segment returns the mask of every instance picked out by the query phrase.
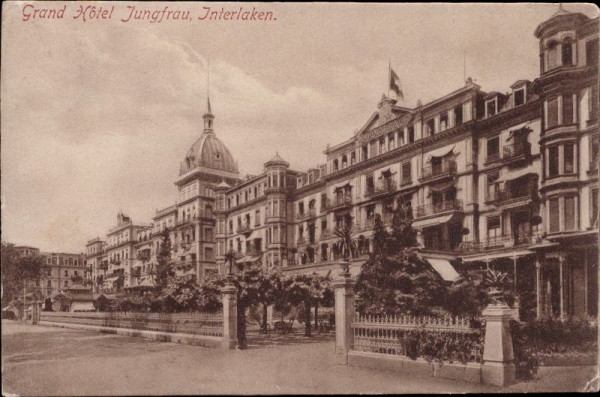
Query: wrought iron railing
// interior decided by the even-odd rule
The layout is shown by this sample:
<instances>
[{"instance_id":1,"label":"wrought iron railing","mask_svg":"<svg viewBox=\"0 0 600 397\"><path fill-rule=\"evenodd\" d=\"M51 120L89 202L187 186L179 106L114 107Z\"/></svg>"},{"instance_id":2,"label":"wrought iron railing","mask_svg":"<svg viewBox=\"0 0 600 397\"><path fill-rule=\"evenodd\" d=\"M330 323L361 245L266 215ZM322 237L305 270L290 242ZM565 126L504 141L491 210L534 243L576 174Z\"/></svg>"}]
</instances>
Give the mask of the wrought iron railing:
<instances>
[{"instance_id":1,"label":"wrought iron railing","mask_svg":"<svg viewBox=\"0 0 600 397\"><path fill-rule=\"evenodd\" d=\"M251 232L252 228L250 225L250 223L241 223L243 224L239 224L237 230L238 233L247 233Z\"/></svg>"},{"instance_id":2,"label":"wrought iron railing","mask_svg":"<svg viewBox=\"0 0 600 397\"><path fill-rule=\"evenodd\" d=\"M316 217L316 211L313 207L306 212L301 212L303 213L298 212L296 216L297 221L298 220L311 219Z\"/></svg>"},{"instance_id":3,"label":"wrought iron railing","mask_svg":"<svg viewBox=\"0 0 600 397\"><path fill-rule=\"evenodd\" d=\"M337 198L334 200L329 204L328 209L334 209L341 208L352 205L352 196L350 195L345 195L347 196Z\"/></svg>"},{"instance_id":4,"label":"wrought iron railing","mask_svg":"<svg viewBox=\"0 0 600 397\"><path fill-rule=\"evenodd\" d=\"M442 161L440 164L431 165L423 167L422 171L421 180L425 180L443 176L447 176L454 175L457 170L457 166L456 161L452 160Z\"/></svg>"},{"instance_id":5,"label":"wrought iron railing","mask_svg":"<svg viewBox=\"0 0 600 397\"><path fill-rule=\"evenodd\" d=\"M525 190L514 189L507 187L502 189L498 189L493 191L488 191L486 194L486 202L491 202L499 203L515 199L519 199L532 198L535 191L529 184Z\"/></svg>"},{"instance_id":6,"label":"wrought iron railing","mask_svg":"<svg viewBox=\"0 0 600 397\"><path fill-rule=\"evenodd\" d=\"M326 239L331 238L334 236L334 231L331 229L325 228L327 229L322 229L320 235L320 239L322 240Z\"/></svg>"},{"instance_id":7,"label":"wrought iron railing","mask_svg":"<svg viewBox=\"0 0 600 397\"><path fill-rule=\"evenodd\" d=\"M421 217L449 211L463 211L462 200L449 200L437 203L433 203L417 207L416 216Z\"/></svg>"},{"instance_id":8,"label":"wrought iron railing","mask_svg":"<svg viewBox=\"0 0 600 397\"><path fill-rule=\"evenodd\" d=\"M441 316L415 316L393 315L360 315L356 313L355 321L350 324L354 336L351 350L389 355L408 356L407 338L418 333L437 335L449 335L457 341L462 347L461 351L456 353L455 361L481 363L483 351L483 336L480 328L472 327L470 319L461 317Z\"/></svg>"},{"instance_id":9,"label":"wrought iron railing","mask_svg":"<svg viewBox=\"0 0 600 397\"><path fill-rule=\"evenodd\" d=\"M503 159L509 159L524 156L529 156L531 153L531 144L528 142L517 142L519 143L514 143L503 147Z\"/></svg>"},{"instance_id":10,"label":"wrought iron railing","mask_svg":"<svg viewBox=\"0 0 600 397\"><path fill-rule=\"evenodd\" d=\"M392 180L388 180L386 181L382 181L374 185L368 187L365 196L370 197L396 192L397 188L396 182Z\"/></svg>"}]
</instances>

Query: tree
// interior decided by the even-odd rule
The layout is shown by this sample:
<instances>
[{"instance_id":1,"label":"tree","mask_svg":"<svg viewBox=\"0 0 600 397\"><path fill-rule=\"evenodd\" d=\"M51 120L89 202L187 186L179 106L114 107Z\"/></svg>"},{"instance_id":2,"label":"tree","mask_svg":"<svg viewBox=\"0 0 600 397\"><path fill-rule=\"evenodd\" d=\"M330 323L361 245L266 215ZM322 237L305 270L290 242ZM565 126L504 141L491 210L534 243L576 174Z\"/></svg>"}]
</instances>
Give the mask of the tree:
<instances>
[{"instance_id":1,"label":"tree","mask_svg":"<svg viewBox=\"0 0 600 397\"><path fill-rule=\"evenodd\" d=\"M157 262L155 278L156 284L161 290L167 287L170 278L174 277L175 273L171 256L171 242L168 229L165 229L161 235L161 241L157 255Z\"/></svg>"},{"instance_id":2,"label":"tree","mask_svg":"<svg viewBox=\"0 0 600 397\"><path fill-rule=\"evenodd\" d=\"M267 329L268 306L273 304L282 298L283 292L283 278L280 272L273 270L266 270L260 275L258 281L259 285L257 297L257 303L262 305L262 318L261 322L263 329Z\"/></svg>"},{"instance_id":3,"label":"tree","mask_svg":"<svg viewBox=\"0 0 600 397\"><path fill-rule=\"evenodd\" d=\"M335 245L337 252L341 253L344 260L347 261L354 258L358 257L358 249L356 241L352 237L353 230L350 222L352 218L348 215L346 218L346 221L343 226L335 229L334 233L338 240Z\"/></svg>"},{"instance_id":4,"label":"tree","mask_svg":"<svg viewBox=\"0 0 600 397\"><path fill-rule=\"evenodd\" d=\"M40 280L42 270L45 265L43 258L37 255L30 255L19 258L13 244L5 242L1 242L1 265L2 287L3 291L2 298L2 305L5 306L22 295L27 285L31 282Z\"/></svg>"},{"instance_id":5,"label":"tree","mask_svg":"<svg viewBox=\"0 0 600 397\"><path fill-rule=\"evenodd\" d=\"M310 311L311 307L315 306L325 298L325 292L327 288L327 277L319 276L316 272L312 274L303 274L291 275L285 279L284 284L285 293L283 298L292 304L297 306L301 306L304 312L305 336L311 336Z\"/></svg>"},{"instance_id":6,"label":"tree","mask_svg":"<svg viewBox=\"0 0 600 397\"><path fill-rule=\"evenodd\" d=\"M417 315L431 313L432 309L443 306L446 294L446 287L441 277L435 272L427 261L420 257L416 249L416 233L409 224L413 221L405 209L399 208L394 215L391 234L386 231L380 216L376 214L373 237L373 252L367 261L362 266L355 289L357 294L357 308L360 313L383 314L412 314Z\"/></svg>"},{"instance_id":7,"label":"tree","mask_svg":"<svg viewBox=\"0 0 600 397\"><path fill-rule=\"evenodd\" d=\"M198 305L201 295L201 288L196 282L195 276L190 275L170 279L168 285L162 290L161 299L163 306L163 310L167 313L192 311L198 309Z\"/></svg>"}]
</instances>

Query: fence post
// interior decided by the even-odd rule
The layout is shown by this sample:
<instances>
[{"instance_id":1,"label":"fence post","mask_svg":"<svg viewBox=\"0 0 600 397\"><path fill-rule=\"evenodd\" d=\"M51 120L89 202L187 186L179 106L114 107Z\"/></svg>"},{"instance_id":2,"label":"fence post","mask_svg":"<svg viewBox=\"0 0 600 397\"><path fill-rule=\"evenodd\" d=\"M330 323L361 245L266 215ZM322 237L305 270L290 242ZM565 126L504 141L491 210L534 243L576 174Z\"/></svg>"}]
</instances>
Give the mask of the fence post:
<instances>
[{"instance_id":1,"label":"fence post","mask_svg":"<svg viewBox=\"0 0 600 397\"><path fill-rule=\"evenodd\" d=\"M482 380L484 384L502 386L506 386L515 382L515 370L512 337L510 327L510 322L513 317L512 311L505 303L502 302L488 305L482 313L486 321L485 337L483 357L482 374Z\"/></svg>"},{"instance_id":2,"label":"fence post","mask_svg":"<svg viewBox=\"0 0 600 397\"><path fill-rule=\"evenodd\" d=\"M354 288L356 281L350 275L348 267L349 263L342 263L343 270L340 274L341 278L333 281L332 284L335 291L335 320L336 342L336 363L341 364L348 364L348 352L351 348L353 344L353 332L351 328L351 324L354 320L355 306Z\"/></svg>"},{"instance_id":3,"label":"fence post","mask_svg":"<svg viewBox=\"0 0 600 397\"><path fill-rule=\"evenodd\" d=\"M223 338L222 347L225 349L234 349L238 346L237 333L237 289L229 279L221 290L223 307Z\"/></svg>"}]
</instances>

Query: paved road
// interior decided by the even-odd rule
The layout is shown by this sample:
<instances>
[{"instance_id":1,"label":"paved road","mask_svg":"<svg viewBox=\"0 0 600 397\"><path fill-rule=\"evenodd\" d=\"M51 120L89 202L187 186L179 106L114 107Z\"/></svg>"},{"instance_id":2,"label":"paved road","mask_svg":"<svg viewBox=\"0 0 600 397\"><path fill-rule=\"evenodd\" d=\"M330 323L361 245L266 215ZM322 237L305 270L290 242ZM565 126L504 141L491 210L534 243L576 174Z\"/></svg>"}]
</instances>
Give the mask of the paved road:
<instances>
[{"instance_id":1,"label":"paved road","mask_svg":"<svg viewBox=\"0 0 600 397\"><path fill-rule=\"evenodd\" d=\"M251 349L244 351L227 351L152 341L143 339L48 327L23 325L10 321L2 320L2 374L3 392L26 396L33 395L226 394L336 393L401 393L541 391L557 391L580 390L593 375L595 369L590 367L566 370L561 368L543 372L540 379L515 385L507 390L427 377L408 376L392 372L370 370L333 364L334 347L332 335L314 337L310 339L298 336L269 336L268 343L263 337L251 339Z\"/></svg>"}]
</instances>

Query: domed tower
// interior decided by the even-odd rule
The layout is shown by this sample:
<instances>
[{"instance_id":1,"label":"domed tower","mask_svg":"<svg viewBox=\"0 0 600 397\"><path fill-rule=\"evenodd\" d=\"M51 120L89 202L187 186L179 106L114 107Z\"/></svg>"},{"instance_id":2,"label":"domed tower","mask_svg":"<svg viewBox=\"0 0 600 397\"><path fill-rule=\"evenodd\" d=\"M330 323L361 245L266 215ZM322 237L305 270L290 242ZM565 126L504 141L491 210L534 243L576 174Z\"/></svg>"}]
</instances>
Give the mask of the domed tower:
<instances>
[{"instance_id":1,"label":"domed tower","mask_svg":"<svg viewBox=\"0 0 600 397\"><path fill-rule=\"evenodd\" d=\"M592 230L593 196L597 200L598 178L597 174L598 130L598 18L592 19L581 13L567 11L561 5L557 12L537 27L534 35L539 39L540 77L534 82L533 91L540 96L542 109L542 126L540 144L543 168L540 191L542 204L543 228L547 240L558 248L545 250L542 256L542 270L538 275L541 286L552 285L551 291L560 290L560 316L579 315L586 310L576 302L586 302L584 296L569 298L568 286L576 280L587 280L589 263L597 263L597 230ZM584 254L569 251L575 245L584 246ZM547 292L541 291L542 297Z\"/></svg>"},{"instance_id":2,"label":"domed tower","mask_svg":"<svg viewBox=\"0 0 600 397\"><path fill-rule=\"evenodd\" d=\"M265 192L267 199L267 259L267 266L281 268L284 259L286 259L287 251L287 220L286 216L288 208L288 203L287 194L288 190L287 171L290 165L277 154L272 159L265 163L265 167L267 175L267 185Z\"/></svg>"},{"instance_id":3,"label":"domed tower","mask_svg":"<svg viewBox=\"0 0 600 397\"><path fill-rule=\"evenodd\" d=\"M216 136L214 130L214 115L211 108L210 101L207 97L207 109L203 116L204 126L202 134L192 145L181 164L179 176L174 183L179 189L179 199L177 205L177 219L175 229L173 245L173 258L179 275L194 274L198 280L203 280L208 274L217 272L215 239L217 222L215 217L216 201L215 187L221 183L232 185L237 183L240 179L237 165L228 149Z\"/></svg>"}]
</instances>

